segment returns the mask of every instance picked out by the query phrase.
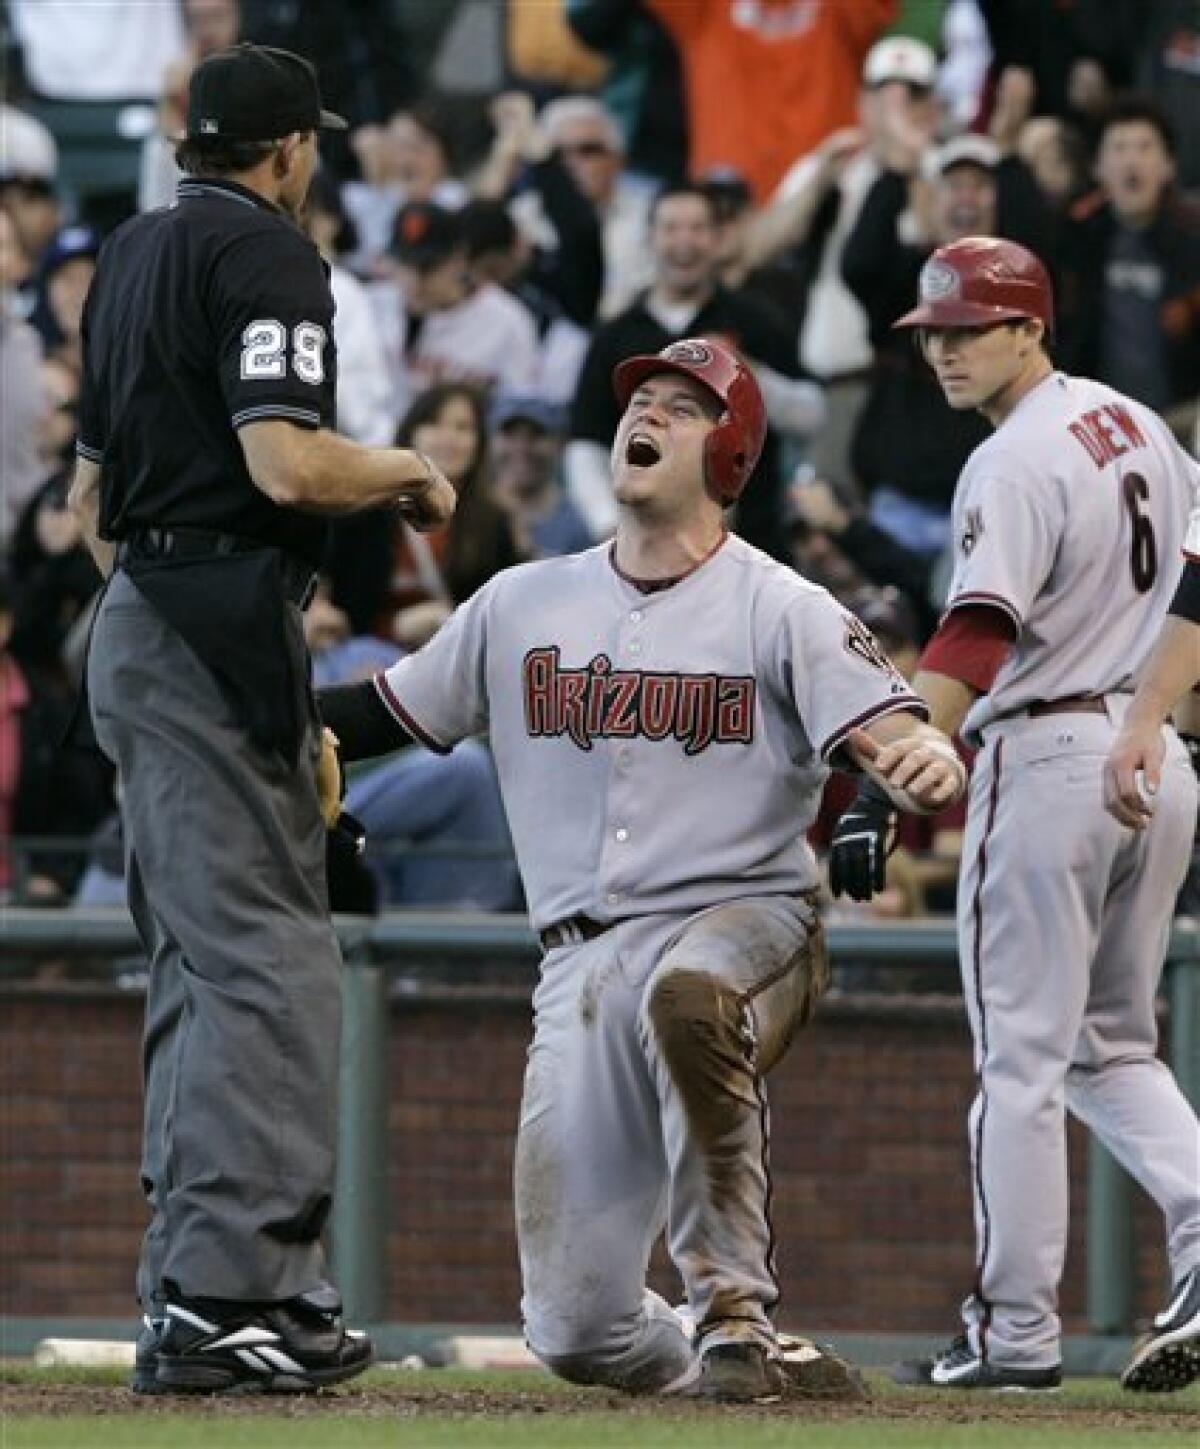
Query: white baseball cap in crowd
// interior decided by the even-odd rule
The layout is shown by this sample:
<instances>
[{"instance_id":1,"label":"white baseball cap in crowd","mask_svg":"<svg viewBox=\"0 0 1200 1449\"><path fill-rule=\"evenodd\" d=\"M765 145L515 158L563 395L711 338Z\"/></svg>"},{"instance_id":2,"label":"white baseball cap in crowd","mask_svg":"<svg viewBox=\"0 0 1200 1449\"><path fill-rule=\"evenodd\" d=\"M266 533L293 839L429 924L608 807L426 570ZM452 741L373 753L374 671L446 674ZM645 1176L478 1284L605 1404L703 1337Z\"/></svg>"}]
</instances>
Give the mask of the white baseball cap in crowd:
<instances>
[{"instance_id":1,"label":"white baseball cap in crowd","mask_svg":"<svg viewBox=\"0 0 1200 1449\"><path fill-rule=\"evenodd\" d=\"M1000 150L989 137L973 132L964 132L927 151L923 157L922 170L926 179L933 180L944 175L956 165L971 164L988 171L994 171L1001 158Z\"/></svg>"},{"instance_id":2,"label":"white baseball cap in crowd","mask_svg":"<svg viewBox=\"0 0 1200 1449\"><path fill-rule=\"evenodd\" d=\"M924 42L913 37L896 35L887 37L877 42L868 53L863 67L862 82L867 88L897 81L924 88L932 88L936 82L938 70L937 58L932 48Z\"/></svg>"},{"instance_id":3,"label":"white baseball cap in crowd","mask_svg":"<svg viewBox=\"0 0 1200 1449\"><path fill-rule=\"evenodd\" d=\"M4 102L0 107L0 177L35 179L50 182L55 178L58 167L57 149L52 133L40 120Z\"/></svg>"}]
</instances>

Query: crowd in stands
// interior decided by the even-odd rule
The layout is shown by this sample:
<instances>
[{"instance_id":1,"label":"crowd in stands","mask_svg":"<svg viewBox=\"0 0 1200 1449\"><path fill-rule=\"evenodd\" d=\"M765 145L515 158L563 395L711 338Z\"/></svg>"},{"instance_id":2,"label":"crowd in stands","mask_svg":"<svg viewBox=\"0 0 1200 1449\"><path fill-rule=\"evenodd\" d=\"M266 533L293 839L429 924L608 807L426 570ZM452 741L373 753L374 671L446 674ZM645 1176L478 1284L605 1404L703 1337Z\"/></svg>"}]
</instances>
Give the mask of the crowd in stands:
<instances>
[{"instance_id":1,"label":"crowd in stands","mask_svg":"<svg viewBox=\"0 0 1200 1449\"><path fill-rule=\"evenodd\" d=\"M732 339L755 367L768 405L771 437L730 527L835 593L864 618L903 667L935 626L948 577L949 505L960 467L987 432L983 418L951 411L908 337L890 324L914 303L920 266L939 243L987 232L1021 240L1047 260L1057 287L1056 363L1103 380L1157 408L1192 446L1200 433L1200 11L1184 0L724 0L447 0L437 7L411 0L179 0L177 4L8 0L0 148L0 892L23 905L121 900L117 785L99 755L59 741L72 714L99 580L65 503L79 394L80 312L103 237L132 211L170 204L178 177L173 150L191 67L240 38L297 49L317 64L325 98L353 127L325 151L306 222L329 264L337 309L339 427L364 443L409 443L432 456L461 493L455 521L439 534L417 535L395 513L336 524L322 585L306 616L318 683L360 679L425 641L497 569L602 543L615 521L607 458L618 413L609 374L620 358L704 332ZM375 905L519 909L520 897L486 741L438 758L414 749L353 777L347 803L368 830ZM887 892L863 910L900 916L951 905L961 818L908 821ZM133 108L141 118L123 188L90 186L79 118L94 106ZM835 775L813 840L825 842L846 788Z\"/></svg>"}]
</instances>

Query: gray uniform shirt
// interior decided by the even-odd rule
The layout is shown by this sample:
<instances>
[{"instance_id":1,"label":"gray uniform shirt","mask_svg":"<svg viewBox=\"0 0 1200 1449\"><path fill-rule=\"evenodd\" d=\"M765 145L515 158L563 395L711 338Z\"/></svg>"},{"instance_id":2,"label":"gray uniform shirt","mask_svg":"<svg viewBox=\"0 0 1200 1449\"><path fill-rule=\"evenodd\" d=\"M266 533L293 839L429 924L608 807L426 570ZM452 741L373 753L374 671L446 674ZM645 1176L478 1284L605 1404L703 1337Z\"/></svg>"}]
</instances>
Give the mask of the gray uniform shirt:
<instances>
[{"instance_id":1,"label":"gray uniform shirt","mask_svg":"<svg viewBox=\"0 0 1200 1449\"><path fill-rule=\"evenodd\" d=\"M1004 609L1017 627L1017 640L990 691L976 702L966 719L966 735L974 738L989 723L1038 701L1130 690L1155 643L1181 572L1181 554L1193 489L1200 471L1154 412L1099 382L1054 373L1029 392L990 438L972 452L957 485L952 514L955 566L947 608L984 603Z\"/></svg>"},{"instance_id":2,"label":"gray uniform shirt","mask_svg":"<svg viewBox=\"0 0 1200 1449\"><path fill-rule=\"evenodd\" d=\"M817 885L816 863L804 836L818 809L830 757L853 727L894 710L928 713L863 626L827 593L732 535L700 567L666 590L645 594L616 572L608 543L579 554L515 567L498 575L461 607L425 647L376 678L381 697L404 726L433 749L446 750L465 736L488 731L532 921L538 929L581 912L604 921L661 912L689 912L747 895L797 892Z\"/></svg>"}]
</instances>

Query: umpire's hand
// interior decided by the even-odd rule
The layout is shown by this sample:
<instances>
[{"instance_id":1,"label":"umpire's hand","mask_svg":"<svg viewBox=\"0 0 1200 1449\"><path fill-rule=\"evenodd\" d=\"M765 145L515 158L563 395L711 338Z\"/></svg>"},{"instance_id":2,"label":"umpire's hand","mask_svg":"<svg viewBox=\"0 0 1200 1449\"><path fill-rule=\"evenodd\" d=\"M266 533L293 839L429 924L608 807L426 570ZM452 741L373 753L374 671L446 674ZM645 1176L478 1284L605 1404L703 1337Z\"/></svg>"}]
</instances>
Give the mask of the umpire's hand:
<instances>
[{"instance_id":1,"label":"umpire's hand","mask_svg":"<svg viewBox=\"0 0 1200 1449\"><path fill-rule=\"evenodd\" d=\"M897 810L884 790L873 779L865 778L861 783L855 800L837 821L832 837L828 863L829 881L834 898L846 894L856 901L867 901L886 884L885 868L890 836L896 821Z\"/></svg>"}]
</instances>

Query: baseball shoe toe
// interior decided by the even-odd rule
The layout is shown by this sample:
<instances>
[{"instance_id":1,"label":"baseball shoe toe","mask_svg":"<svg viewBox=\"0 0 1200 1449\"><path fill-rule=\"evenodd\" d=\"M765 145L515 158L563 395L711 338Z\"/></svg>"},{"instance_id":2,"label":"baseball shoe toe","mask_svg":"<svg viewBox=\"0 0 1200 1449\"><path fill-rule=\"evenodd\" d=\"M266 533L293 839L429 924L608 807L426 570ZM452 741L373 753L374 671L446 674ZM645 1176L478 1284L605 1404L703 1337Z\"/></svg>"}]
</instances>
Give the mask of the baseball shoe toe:
<instances>
[{"instance_id":1,"label":"baseball shoe toe","mask_svg":"<svg viewBox=\"0 0 1200 1449\"><path fill-rule=\"evenodd\" d=\"M984 1358L972 1348L964 1335L955 1339L948 1348L930 1358L901 1362L892 1372L893 1381L903 1386L948 1389L981 1389L1012 1392L1054 1392L1062 1386L1062 1366L1030 1367L1003 1365Z\"/></svg>"},{"instance_id":2,"label":"baseball shoe toe","mask_svg":"<svg viewBox=\"0 0 1200 1449\"><path fill-rule=\"evenodd\" d=\"M1200 1377L1200 1267L1196 1267L1180 1281L1167 1308L1155 1318L1152 1329L1137 1341L1131 1361L1121 1376L1121 1386L1135 1392L1170 1392L1185 1388Z\"/></svg>"},{"instance_id":3,"label":"baseball shoe toe","mask_svg":"<svg viewBox=\"0 0 1200 1449\"><path fill-rule=\"evenodd\" d=\"M770 1403L780 1400L784 1395L786 1380L781 1361L756 1340L715 1344L704 1350L701 1357L699 1388L701 1397L723 1402Z\"/></svg>"}]
</instances>

